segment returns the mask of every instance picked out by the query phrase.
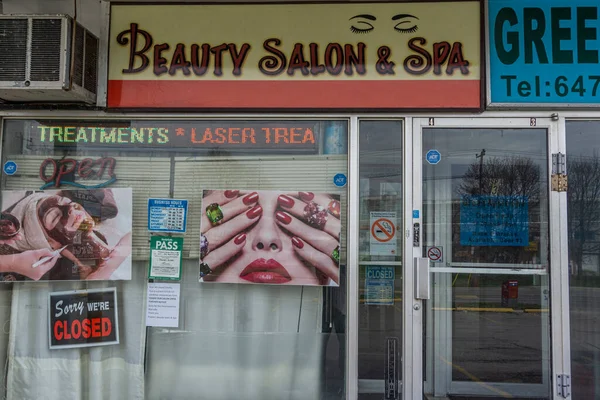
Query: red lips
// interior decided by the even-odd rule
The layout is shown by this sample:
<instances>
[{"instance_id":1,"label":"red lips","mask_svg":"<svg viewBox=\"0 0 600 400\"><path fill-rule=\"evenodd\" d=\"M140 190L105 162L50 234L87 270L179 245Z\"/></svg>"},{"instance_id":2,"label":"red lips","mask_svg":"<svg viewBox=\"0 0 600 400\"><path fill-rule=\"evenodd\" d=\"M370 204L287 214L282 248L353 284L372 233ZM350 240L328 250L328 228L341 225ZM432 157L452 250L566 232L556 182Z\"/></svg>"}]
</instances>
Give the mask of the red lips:
<instances>
[{"instance_id":1,"label":"red lips","mask_svg":"<svg viewBox=\"0 0 600 400\"><path fill-rule=\"evenodd\" d=\"M279 284L291 281L291 277L286 269L279 263L273 259L267 260L263 258L259 258L251 263L241 272L240 277L243 279L253 283L266 283Z\"/></svg>"}]
</instances>

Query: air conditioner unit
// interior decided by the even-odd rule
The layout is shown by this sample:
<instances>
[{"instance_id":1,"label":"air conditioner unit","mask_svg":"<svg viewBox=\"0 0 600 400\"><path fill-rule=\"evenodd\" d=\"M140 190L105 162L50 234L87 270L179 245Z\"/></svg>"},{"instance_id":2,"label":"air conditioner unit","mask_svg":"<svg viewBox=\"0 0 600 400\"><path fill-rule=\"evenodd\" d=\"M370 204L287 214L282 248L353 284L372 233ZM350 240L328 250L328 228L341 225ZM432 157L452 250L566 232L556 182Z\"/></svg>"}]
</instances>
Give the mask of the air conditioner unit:
<instances>
[{"instance_id":1,"label":"air conditioner unit","mask_svg":"<svg viewBox=\"0 0 600 400\"><path fill-rule=\"evenodd\" d=\"M77 23L74 36L72 31L73 19L66 15L0 15L0 99L15 102L76 102L95 103L97 91L98 38ZM75 60L71 64L72 54Z\"/></svg>"}]
</instances>

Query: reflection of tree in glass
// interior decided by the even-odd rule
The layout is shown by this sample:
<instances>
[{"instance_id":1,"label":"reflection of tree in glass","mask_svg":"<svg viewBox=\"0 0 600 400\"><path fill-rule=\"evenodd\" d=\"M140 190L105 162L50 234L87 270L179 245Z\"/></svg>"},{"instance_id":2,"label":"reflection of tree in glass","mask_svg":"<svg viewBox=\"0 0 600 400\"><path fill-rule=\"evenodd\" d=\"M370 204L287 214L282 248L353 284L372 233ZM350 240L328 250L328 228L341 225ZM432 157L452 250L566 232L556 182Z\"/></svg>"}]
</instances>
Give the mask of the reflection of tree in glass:
<instances>
[{"instance_id":1,"label":"reflection of tree in glass","mask_svg":"<svg viewBox=\"0 0 600 400\"><path fill-rule=\"evenodd\" d=\"M539 263L540 225L540 166L535 164L530 158L518 156L508 157L489 157L482 162L478 161L471 163L462 177L462 182L458 185L457 192L459 201L454 201L453 212L454 223L452 232L454 251L454 261L463 262L483 262L523 264L528 263ZM524 196L528 199L529 227L529 243L533 242L538 245L527 249L527 244L523 246L460 246L460 199L466 195L511 196Z\"/></svg>"},{"instance_id":2,"label":"reflection of tree in glass","mask_svg":"<svg viewBox=\"0 0 600 400\"><path fill-rule=\"evenodd\" d=\"M590 157L567 157L568 189L567 193L568 207L569 254L573 265L573 273L579 275L583 273L584 265L590 263L589 257L598 256L600 251L600 159L597 153ZM599 274L597 265L594 273Z\"/></svg>"},{"instance_id":3,"label":"reflection of tree in glass","mask_svg":"<svg viewBox=\"0 0 600 400\"><path fill-rule=\"evenodd\" d=\"M485 160L480 175L480 166L479 161L469 165L468 169L462 178L462 182L459 187L459 194L478 195L476 194L488 195L511 196L527 196L529 199L529 204L539 202L540 184L540 168L530 158L522 157L496 157Z\"/></svg>"}]
</instances>

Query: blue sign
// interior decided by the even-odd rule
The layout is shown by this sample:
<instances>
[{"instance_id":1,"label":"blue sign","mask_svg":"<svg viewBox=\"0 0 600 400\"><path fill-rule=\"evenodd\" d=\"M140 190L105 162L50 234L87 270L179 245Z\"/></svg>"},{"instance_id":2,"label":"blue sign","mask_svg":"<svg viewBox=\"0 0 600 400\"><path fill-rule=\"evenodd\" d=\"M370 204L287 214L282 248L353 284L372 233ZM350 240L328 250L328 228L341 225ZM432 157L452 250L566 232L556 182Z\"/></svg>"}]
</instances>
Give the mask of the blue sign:
<instances>
[{"instance_id":1,"label":"blue sign","mask_svg":"<svg viewBox=\"0 0 600 400\"><path fill-rule=\"evenodd\" d=\"M347 147L348 143L347 136L347 123L344 121L331 121L327 127L326 126L324 141L324 154L347 154Z\"/></svg>"},{"instance_id":2,"label":"blue sign","mask_svg":"<svg viewBox=\"0 0 600 400\"><path fill-rule=\"evenodd\" d=\"M441 160L441 153L437 150L431 149L433 150L429 150L426 154L426 159L429 164L434 164L432 165L438 164Z\"/></svg>"},{"instance_id":3,"label":"blue sign","mask_svg":"<svg viewBox=\"0 0 600 400\"><path fill-rule=\"evenodd\" d=\"M460 244L464 246L510 246L523 247L529 245L529 229L528 196L523 196L464 195L461 200L460 209Z\"/></svg>"},{"instance_id":4,"label":"blue sign","mask_svg":"<svg viewBox=\"0 0 600 400\"><path fill-rule=\"evenodd\" d=\"M4 164L3 169L4 173L7 175L14 175L17 171L17 164L13 161L8 161Z\"/></svg>"},{"instance_id":5,"label":"blue sign","mask_svg":"<svg viewBox=\"0 0 600 400\"><path fill-rule=\"evenodd\" d=\"M164 199L149 198L148 201L148 230L152 232L161 232L184 233L186 229L186 225L188 209L188 200Z\"/></svg>"},{"instance_id":6,"label":"blue sign","mask_svg":"<svg viewBox=\"0 0 600 400\"><path fill-rule=\"evenodd\" d=\"M600 21L598 0L489 0L489 38L491 103L577 103L600 104L600 71L599 64L600 42Z\"/></svg>"},{"instance_id":7,"label":"blue sign","mask_svg":"<svg viewBox=\"0 0 600 400\"><path fill-rule=\"evenodd\" d=\"M413 217L414 219L418 219L420 215L420 214L419 210L413 210Z\"/></svg>"},{"instance_id":8,"label":"blue sign","mask_svg":"<svg viewBox=\"0 0 600 400\"><path fill-rule=\"evenodd\" d=\"M393 266L366 266L365 273L365 303L369 305L394 305L394 288L395 270Z\"/></svg>"},{"instance_id":9,"label":"blue sign","mask_svg":"<svg viewBox=\"0 0 600 400\"><path fill-rule=\"evenodd\" d=\"M335 175L333 179L333 183L338 187L344 187L347 183L347 178L345 174L339 173Z\"/></svg>"}]
</instances>

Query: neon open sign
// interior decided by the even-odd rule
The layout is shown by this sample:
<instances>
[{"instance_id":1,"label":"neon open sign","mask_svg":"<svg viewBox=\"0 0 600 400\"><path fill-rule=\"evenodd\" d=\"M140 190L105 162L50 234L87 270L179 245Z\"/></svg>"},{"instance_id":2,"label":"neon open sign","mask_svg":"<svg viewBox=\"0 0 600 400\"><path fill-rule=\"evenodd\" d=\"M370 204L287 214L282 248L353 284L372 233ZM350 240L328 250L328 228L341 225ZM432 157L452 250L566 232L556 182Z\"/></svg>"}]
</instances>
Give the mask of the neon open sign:
<instances>
[{"instance_id":1,"label":"neon open sign","mask_svg":"<svg viewBox=\"0 0 600 400\"><path fill-rule=\"evenodd\" d=\"M115 159L111 157L103 157L96 159L86 158L79 161L71 158L67 158L56 160L49 158L43 161L40 166L39 173L40 178L46 183L40 189L45 189L51 187L61 187L61 185L65 185L88 189L95 188L100 188L109 185L117 180L114 171L116 163ZM94 185L87 185L81 182L83 180L92 180L90 179L104 181Z\"/></svg>"}]
</instances>

